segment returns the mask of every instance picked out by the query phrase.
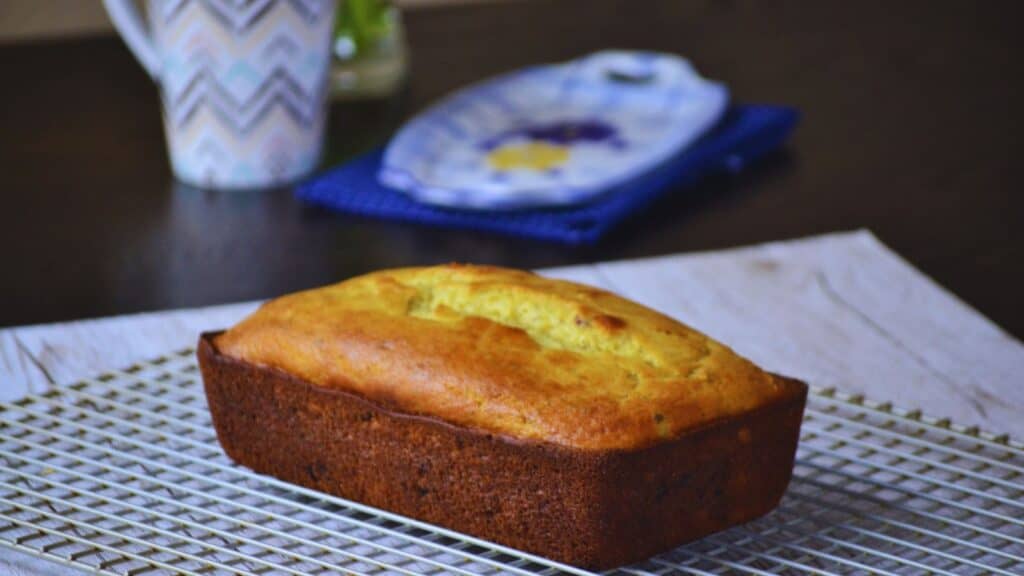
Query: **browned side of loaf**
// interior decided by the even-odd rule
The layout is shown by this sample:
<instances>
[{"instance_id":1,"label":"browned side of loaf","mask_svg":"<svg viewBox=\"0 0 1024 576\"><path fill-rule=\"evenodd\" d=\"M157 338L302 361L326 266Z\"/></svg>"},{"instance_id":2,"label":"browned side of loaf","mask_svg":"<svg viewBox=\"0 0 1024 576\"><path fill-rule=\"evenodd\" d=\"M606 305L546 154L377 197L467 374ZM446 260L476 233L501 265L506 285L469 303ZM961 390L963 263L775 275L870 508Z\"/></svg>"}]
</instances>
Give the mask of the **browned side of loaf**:
<instances>
[{"instance_id":1,"label":"browned side of loaf","mask_svg":"<svg viewBox=\"0 0 1024 576\"><path fill-rule=\"evenodd\" d=\"M526 442L454 426L435 419L400 413L348 393L321 388L282 372L245 363L219 354L206 334L199 341L198 355L208 401L219 441L230 458L258 472L564 562L590 568L608 568L636 561L769 512L778 502L790 478L807 386L794 381L791 398L741 418L720 422L674 440L635 451L583 451L546 443Z\"/></svg>"}]
</instances>

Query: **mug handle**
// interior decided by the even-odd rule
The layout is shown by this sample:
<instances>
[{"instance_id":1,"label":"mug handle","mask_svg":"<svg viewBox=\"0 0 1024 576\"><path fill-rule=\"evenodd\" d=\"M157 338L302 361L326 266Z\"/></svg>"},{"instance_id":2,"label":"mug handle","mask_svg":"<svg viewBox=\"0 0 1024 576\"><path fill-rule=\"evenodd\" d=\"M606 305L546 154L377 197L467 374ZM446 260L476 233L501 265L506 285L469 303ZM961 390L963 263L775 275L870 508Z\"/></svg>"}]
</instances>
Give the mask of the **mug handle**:
<instances>
[{"instance_id":1,"label":"mug handle","mask_svg":"<svg viewBox=\"0 0 1024 576\"><path fill-rule=\"evenodd\" d=\"M145 25L134 0L102 0L114 26L118 31L133 54L154 80L159 80L160 60L152 38Z\"/></svg>"}]
</instances>

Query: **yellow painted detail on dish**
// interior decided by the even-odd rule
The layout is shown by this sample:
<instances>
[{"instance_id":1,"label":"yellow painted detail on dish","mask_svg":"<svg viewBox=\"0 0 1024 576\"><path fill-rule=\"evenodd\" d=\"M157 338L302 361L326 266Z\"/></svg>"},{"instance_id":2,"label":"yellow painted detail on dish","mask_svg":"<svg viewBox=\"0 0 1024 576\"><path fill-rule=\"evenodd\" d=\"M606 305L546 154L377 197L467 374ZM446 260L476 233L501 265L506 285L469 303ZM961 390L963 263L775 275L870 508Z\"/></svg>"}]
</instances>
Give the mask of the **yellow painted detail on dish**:
<instances>
[{"instance_id":1,"label":"yellow painted detail on dish","mask_svg":"<svg viewBox=\"0 0 1024 576\"><path fill-rule=\"evenodd\" d=\"M522 144L513 144L501 146L489 153L486 158L489 166L493 169L499 171L522 169L541 171L549 170L563 165L568 161L570 153L568 147L555 145L543 142L529 142Z\"/></svg>"}]
</instances>

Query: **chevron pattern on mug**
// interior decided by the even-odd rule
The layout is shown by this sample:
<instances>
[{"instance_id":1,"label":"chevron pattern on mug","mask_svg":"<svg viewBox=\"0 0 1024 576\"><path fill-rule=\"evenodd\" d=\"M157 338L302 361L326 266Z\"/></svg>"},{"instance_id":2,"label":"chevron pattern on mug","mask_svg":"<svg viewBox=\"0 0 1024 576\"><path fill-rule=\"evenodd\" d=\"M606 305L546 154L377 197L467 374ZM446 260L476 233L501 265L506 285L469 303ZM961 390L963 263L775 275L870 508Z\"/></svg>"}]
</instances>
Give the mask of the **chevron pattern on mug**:
<instances>
[{"instance_id":1,"label":"chevron pattern on mug","mask_svg":"<svg viewBox=\"0 0 1024 576\"><path fill-rule=\"evenodd\" d=\"M330 41L334 20L335 0L150 0L149 18L160 59L159 78L164 108L164 121L173 171L182 181L199 186L221 188L258 188L289 182L309 173L318 162L323 140L327 78L330 62Z\"/></svg>"}]
</instances>

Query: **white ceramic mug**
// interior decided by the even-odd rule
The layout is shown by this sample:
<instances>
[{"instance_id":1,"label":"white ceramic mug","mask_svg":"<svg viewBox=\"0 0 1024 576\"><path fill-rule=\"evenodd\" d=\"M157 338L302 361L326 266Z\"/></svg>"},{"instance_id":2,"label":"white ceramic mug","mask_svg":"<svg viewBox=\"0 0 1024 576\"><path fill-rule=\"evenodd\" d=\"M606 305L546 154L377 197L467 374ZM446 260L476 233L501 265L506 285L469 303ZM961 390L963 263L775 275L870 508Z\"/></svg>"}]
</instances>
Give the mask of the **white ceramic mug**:
<instances>
[{"instance_id":1,"label":"white ceramic mug","mask_svg":"<svg viewBox=\"0 0 1024 576\"><path fill-rule=\"evenodd\" d=\"M207 188L230 189L264 188L291 182L309 173L318 163L324 135L331 37L337 0L148 0L148 28L144 23L133 0L103 0L112 21L135 56L159 85L170 160L175 175L187 184Z\"/></svg>"}]
</instances>

